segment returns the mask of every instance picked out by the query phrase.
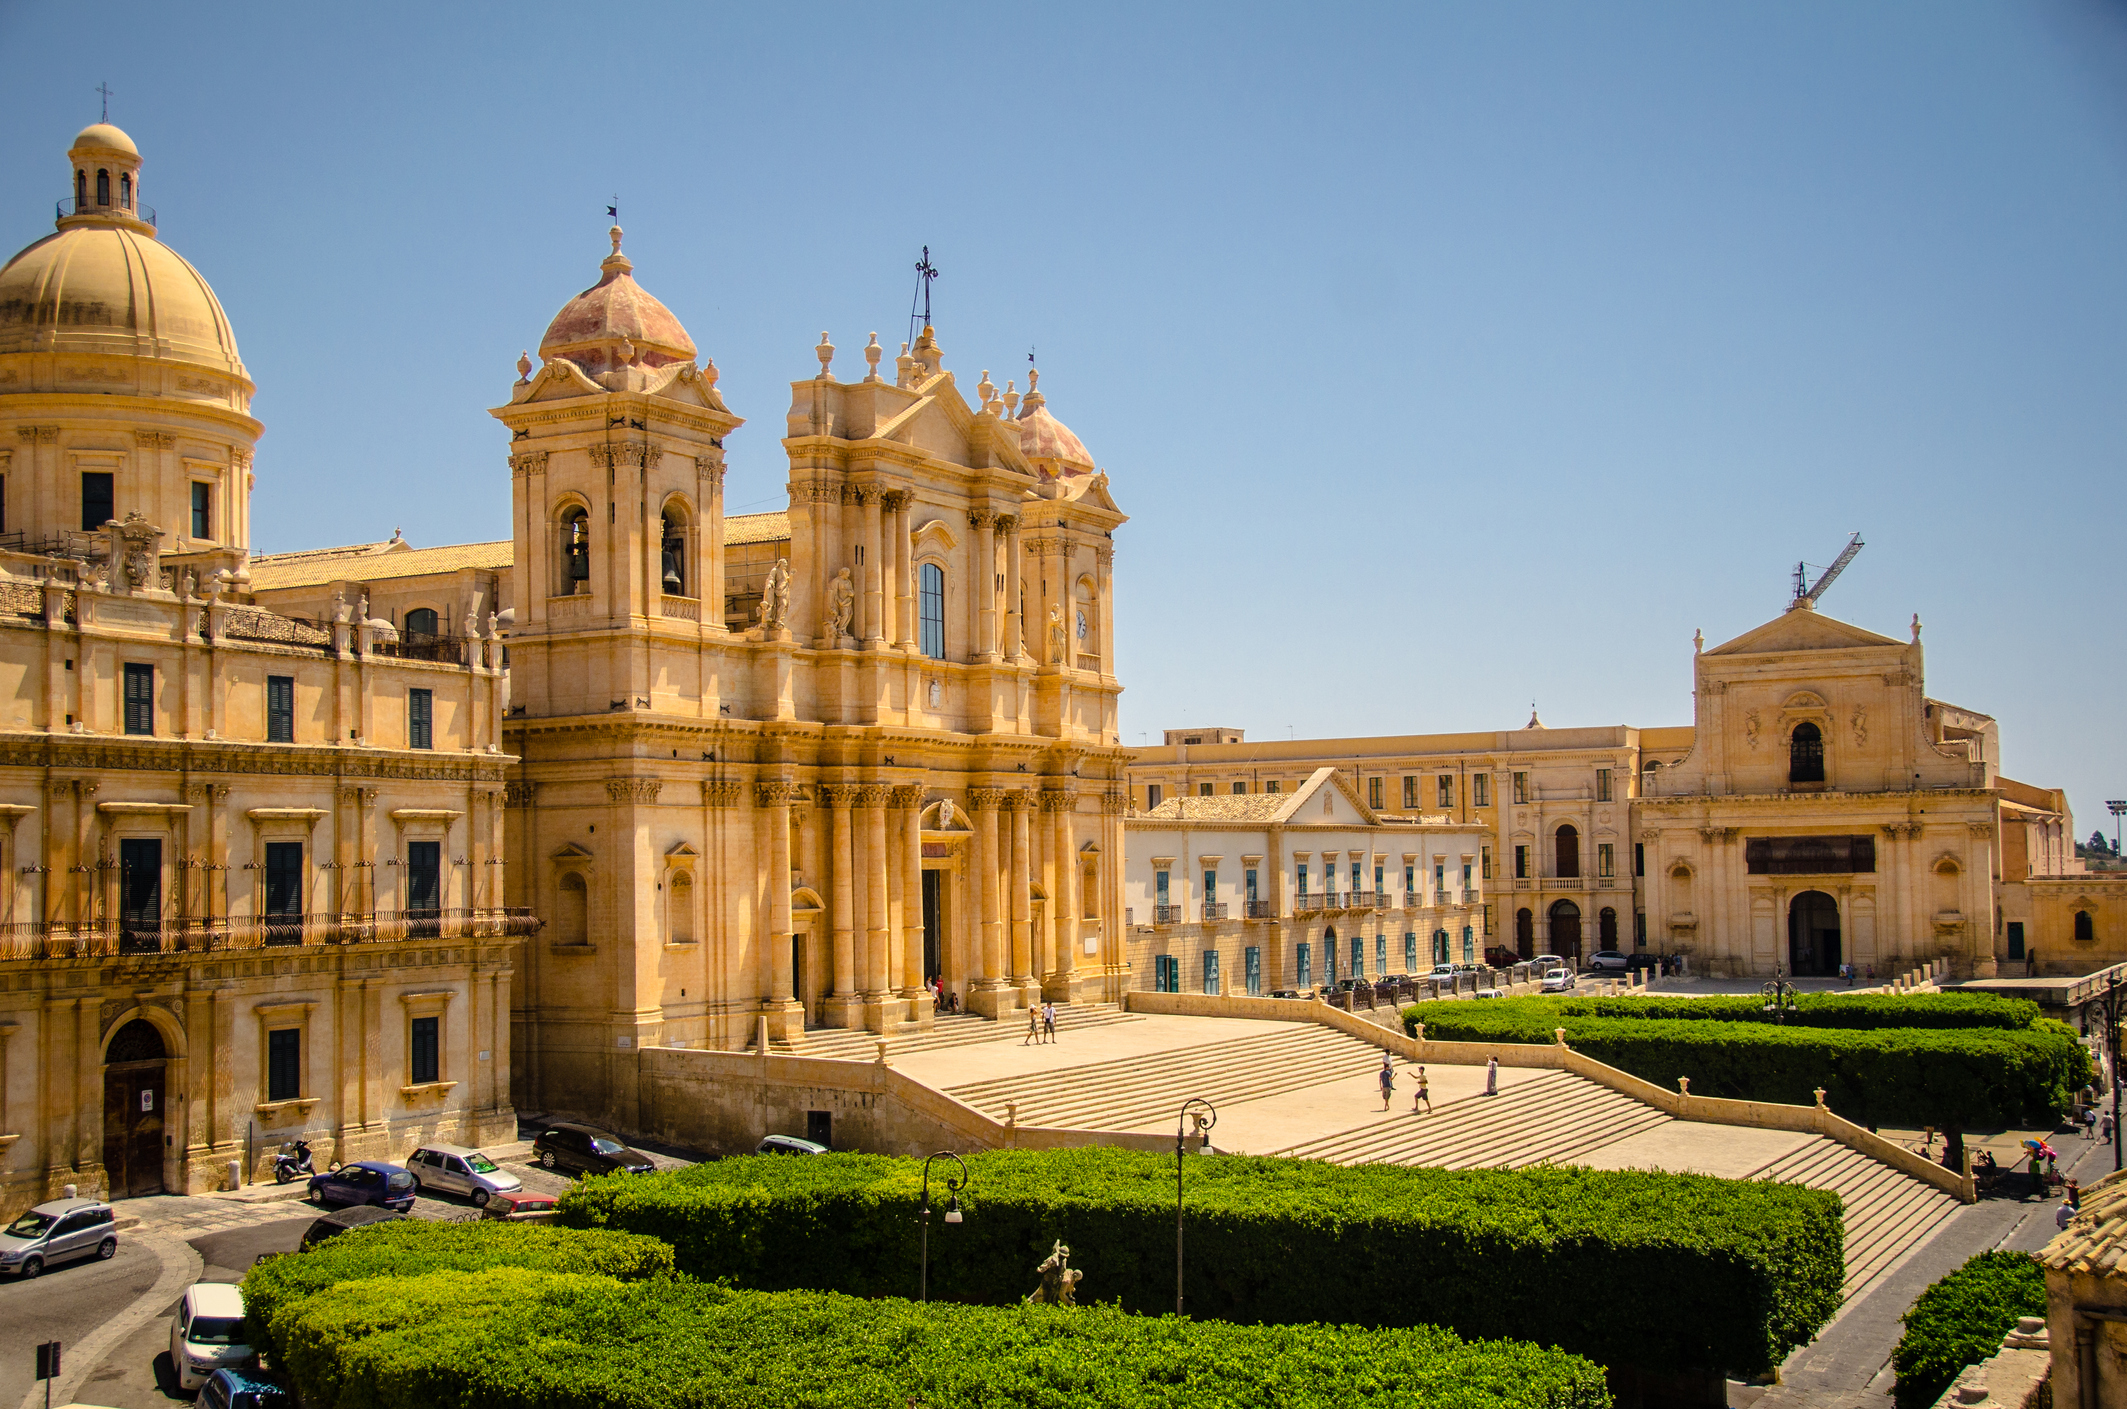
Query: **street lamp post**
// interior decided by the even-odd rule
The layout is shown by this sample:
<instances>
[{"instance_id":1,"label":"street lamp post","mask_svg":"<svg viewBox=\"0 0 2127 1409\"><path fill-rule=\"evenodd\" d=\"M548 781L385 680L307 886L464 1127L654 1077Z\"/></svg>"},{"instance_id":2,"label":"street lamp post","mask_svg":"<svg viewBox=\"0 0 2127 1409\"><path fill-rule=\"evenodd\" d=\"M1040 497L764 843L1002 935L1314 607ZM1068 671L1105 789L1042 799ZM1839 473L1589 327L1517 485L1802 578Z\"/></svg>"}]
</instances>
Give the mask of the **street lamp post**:
<instances>
[{"instance_id":1,"label":"street lamp post","mask_svg":"<svg viewBox=\"0 0 2127 1409\"><path fill-rule=\"evenodd\" d=\"M2114 850L2116 854L2121 850L2121 819L2123 814L2127 814L2127 800L2108 800L2106 804L2108 810L2115 820L2115 845Z\"/></svg>"},{"instance_id":2,"label":"street lamp post","mask_svg":"<svg viewBox=\"0 0 2127 1409\"><path fill-rule=\"evenodd\" d=\"M1766 1000L1764 1011L1776 1013L1776 1024L1783 1025L1786 1012L1795 1007L1797 1000L1797 990L1784 974L1784 970L1776 963L1775 977L1773 981L1763 986L1761 991Z\"/></svg>"},{"instance_id":3,"label":"street lamp post","mask_svg":"<svg viewBox=\"0 0 2127 1409\"><path fill-rule=\"evenodd\" d=\"M945 1183L950 1200L943 1220L948 1224L959 1224L964 1221L956 1194L969 1183L970 1176L964 1163L955 1152L941 1150L925 1159L919 1217L921 1228L921 1270L919 1284L919 1301L927 1302L928 1236L931 1209L928 1193L928 1176L931 1163L940 1158L951 1158L960 1169L959 1178L947 1177Z\"/></svg>"},{"instance_id":4,"label":"street lamp post","mask_svg":"<svg viewBox=\"0 0 2127 1409\"><path fill-rule=\"evenodd\" d=\"M2116 968L2108 984L2096 1001L2104 1020L2104 1033L2112 1094L2113 1120L2113 1144L2116 1172L2122 1168L2121 1092L2120 1087L2121 1074L2120 1043L2123 1008L2127 1008L2127 991L2123 986L2120 972Z\"/></svg>"},{"instance_id":5,"label":"street lamp post","mask_svg":"<svg viewBox=\"0 0 2127 1409\"><path fill-rule=\"evenodd\" d=\"M1217 1114L1215 1108L1205 1099L1192 1097L1185 1102L1178 1113L1176 1146L1177 1164L1177 1208L1176 1231L1177 1264L1176 1277L1176 1315L1184 1314L1183 1176L1186 1130L1192 1127L1201 1144L1210 1128L1216 1125Z\"/></svg>"}]
</instances>

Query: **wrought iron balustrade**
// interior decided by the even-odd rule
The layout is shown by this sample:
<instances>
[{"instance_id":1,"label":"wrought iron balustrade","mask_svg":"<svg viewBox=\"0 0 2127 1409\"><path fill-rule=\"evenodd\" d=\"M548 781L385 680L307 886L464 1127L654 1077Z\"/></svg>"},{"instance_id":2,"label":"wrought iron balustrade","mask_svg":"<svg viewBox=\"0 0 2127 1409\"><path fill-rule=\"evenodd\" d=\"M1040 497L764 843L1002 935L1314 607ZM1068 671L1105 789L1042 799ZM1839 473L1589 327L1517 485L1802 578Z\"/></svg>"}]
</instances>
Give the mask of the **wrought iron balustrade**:
<instances>
[{"instance_id":1,"label":"wrought iron balustrade","mask_svg":"<svg viewBox=\"0 0 2127 1409\"><path fill-rule=\"evenodd\" d=\"M526 907L485 907L373 912L322 912L211 919L179 917L148 921L106 917L77 924L62 922L25 922L0 925L0 960L83 959L120 955L164 955L255 950L269 947L524 937L536 934L544 923Z\"/></svg>"},{"instance_id":2,"label":"wrought iron balustrade","mask_svg":"<svg viewBox=\"0 0 2127 1409\"><path fill-rule=\"evenodd\" d=\"M1250 900L1245 902L1244 918L1253 920L1275 918L1275 908L1272 902L1263 900Z\"/></svg>"},{"instance_id":3,"label":"wrought iron balustrade","mask_svg":"<svg viewBox=\"0 0 2127 1409\"><path fill-rule=\"evenodd\" d=\"M1153 909L1153 924L1158 925L1174 924L1183 922L1185 907L1178 904L1154 904Z\"/></svg>"},{"instance_id":4,"label":"wrought iron balustrade","mask_svg":"<svg viewBox=\"0 0 2127 1409\"><path fill-rule=\"evenodd\" d=\"M1206 922L1221 921L1227 919L1229 906L1227 902L1203 902L1201 908L1201 919Z\"/></svg>"}]
</instances>

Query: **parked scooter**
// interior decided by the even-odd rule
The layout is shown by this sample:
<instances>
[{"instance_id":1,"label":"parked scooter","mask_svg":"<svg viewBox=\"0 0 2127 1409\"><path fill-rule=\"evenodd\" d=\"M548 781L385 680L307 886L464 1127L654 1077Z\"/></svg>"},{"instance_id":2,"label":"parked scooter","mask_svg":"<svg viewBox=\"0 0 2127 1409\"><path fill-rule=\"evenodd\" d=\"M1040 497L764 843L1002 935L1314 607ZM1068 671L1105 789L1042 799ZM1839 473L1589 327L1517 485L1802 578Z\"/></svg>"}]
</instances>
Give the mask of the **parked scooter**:
<instances>
[{"instance_id":1,"label":"parked scooter","mask_svg":"<svg viewBox=\"0 0 2127 1409\"><path fill-rule=\"evenodd\" d=\"M283 1145L280 1152L275 1155L275 1179L278 1184L287 1184L297 1178L307 1178L313 1174L312 1153L306 1141L297 1140Z\"/></svg>"}]
</instances>

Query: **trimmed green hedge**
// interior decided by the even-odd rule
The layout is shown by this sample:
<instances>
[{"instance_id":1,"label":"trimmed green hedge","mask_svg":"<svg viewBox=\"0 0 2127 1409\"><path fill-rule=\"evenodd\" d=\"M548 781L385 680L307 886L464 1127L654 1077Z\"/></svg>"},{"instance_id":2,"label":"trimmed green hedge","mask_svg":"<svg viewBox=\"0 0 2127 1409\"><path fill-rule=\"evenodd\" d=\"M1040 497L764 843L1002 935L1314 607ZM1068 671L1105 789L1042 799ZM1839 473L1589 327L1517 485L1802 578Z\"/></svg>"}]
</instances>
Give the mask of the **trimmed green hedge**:
<instances>
[{"instance_id":1,"label":"trimmed green hedge","mask_svg":"<svg viewBox=\"0 0 2127 1409\"><path fill-rule=\"evenodd\" d=\"M1924 1409L1935 1402L1964 1368L1992 1356L2020 1317L2046 1315L2044 1268L2029 1253L1988 1252L1977 1255L1927 1289L1902 1319L1906 1329L1894 1352L1896 1409Z\"/></svg>"},{"instance_id":2,"label":"trimmed green hedge","mask_svg":"<svg viewBox=\"0 0 2127 1409\"><path fill-rule=\"evenodd\" d=\"M1517 1337L1646 1368L1707 1367L1754 1374L1810 1338L1839 1308L1843 1233L1837 1196L1792 1185L1564 1167L1468 1171L1195 1155L1187 1160L1188 1308L1191 1315L1258 1324L1444 1325L1469 1338ZM655 1176L614 1176L582 1181L560 1201L564 1223L654 1234L672 1244L683 1273L765 1290L807 1288L873 1296L916 1294L921 1160L842 1154L809 1158L740 1157ZM932 1166L931 1296L993 1306L1014 1303L1035 1285L1034 1268L1058 1237L1073 1247L1082 1298L1152 1313L1174 1306L1175 1161L1169 1156L1094 1146L1086 1149L971 1155L964 1224L945 1226L941 1166Z\"/></svg>"},{"instance_id":3,"label":"trimmed green hedge","mask_svg":"<svg viewBox=\"0 0 2127 1409\"><path fill-rule=\"evenodd\" d=\"M1909 1028L2024 1030L2032 1028L2040 1018L2039 1006L2032 1001L1977 993L1919 994L1908 996L1819 992L1801 994L1782 1025L1789 1027L1875 1030ZM1686 996L1652 994L1633 996L1535 996L1485 1001L1490 1011L1561 1016L1723 1021L1775 1024L1775 1016L1765 1011L1765 999L1755 995Z\"/></svg>"},{"instance_id":4,"label":"trimmed green hedge","mask_svg":"<svg viewBox=\"0 0 2127 1409\"><path fill-rule=\"evenodd\" d=\"M497 1268L342 1283L277 1309L275 1327L304 1405L317 1409L649 1409L805 1406L809 1409L867 1409L908 1404L1332 1409L1417 1404L1440 1409L1610 1409L1602 1370L1582 1358L1519 1343L1468 1344L1434 1327L1381 1331L1320 1326L1255 1327L1128 1315L1112 1308L972 1307L810 1293L757 1293L692 1282L621 1283L608 1278Z\"/></svg>"},{"instance_id":5,"label":"trimmed green hedge","mask_svg":"<svg viewBox=\"0 0 2127 1409\"><path fill-rule=\"evenodd\" d=\"M342 1282L384 1277L407 1278L442 1269L473 1271L502 1265L597 1274L625 1281L670 1277L675 1272L672 1248L654 1237L618 1232L587 1233L546 1225L485 1220L472 1223L407 1220L366 1226L337 1235L307 1252L277 1256L252 1267L242 1281L247 1317L260 1350L280 1352L272 1332L280 1308Z\"/></svg>"},{"instance_id":6,"label":"trimmed green hedge","mask_svg":"<svg viewBox=\"0 0 2127 1409\"><path fill-rule=\"evenodd\" d=\"M1560 1008L1553 999L1424 1002L1403 1010L1407 1032L1423 1022L1428 1040L1545 1044L1563 1026L1568 1044L1585 1055L1673 1090L1678 1076L1689 1077L1692 1095L1809 1105L1820 1085L1832 1110L1868 1126L1965 1128L1993 1124L2053 1123L2093 1075L2087 1051L2067 1025L2044 1018L2021 1030L1975 1027L1860 1030L1744 1022L1575 1015Z\"/></svg>"}]
</instances>

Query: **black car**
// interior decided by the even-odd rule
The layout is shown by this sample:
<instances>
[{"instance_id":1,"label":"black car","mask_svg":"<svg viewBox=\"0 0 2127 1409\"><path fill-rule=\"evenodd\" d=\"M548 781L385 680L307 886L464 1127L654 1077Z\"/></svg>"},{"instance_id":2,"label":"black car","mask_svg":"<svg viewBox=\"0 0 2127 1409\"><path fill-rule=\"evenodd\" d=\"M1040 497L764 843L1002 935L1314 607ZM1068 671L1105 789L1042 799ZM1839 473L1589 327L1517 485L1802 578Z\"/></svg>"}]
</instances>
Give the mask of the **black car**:
<instances>
[{"instance_id":1,"label":"black car","mask_svg":"<svg viewBox=\"0 0 2127 1409\"><path fill-rule=\"evenodd\" d=\"M328 1239L355 1228L377 1223L400 1220L407 1217L406 1213L370 1204L341 1208L316 1219L303 1235L300 1246L302 1251L307 1251Z\"/></svg>"},{"instance_id":2,"label":"black car","mask_svg":"<svg viewBox=\"0 0 2127 1409\"><path fill-rule=\"evenodd\" d=\"M627 1146L619 1137L592 1127L571 1123L557 1123L540 1132L533 1142L533 1157L546 1169L598 1174L621 1172L646 1174L655 1171L650 1156Z\"/></svg>"}]
</instances>

